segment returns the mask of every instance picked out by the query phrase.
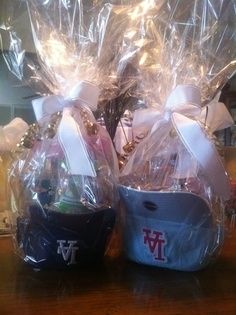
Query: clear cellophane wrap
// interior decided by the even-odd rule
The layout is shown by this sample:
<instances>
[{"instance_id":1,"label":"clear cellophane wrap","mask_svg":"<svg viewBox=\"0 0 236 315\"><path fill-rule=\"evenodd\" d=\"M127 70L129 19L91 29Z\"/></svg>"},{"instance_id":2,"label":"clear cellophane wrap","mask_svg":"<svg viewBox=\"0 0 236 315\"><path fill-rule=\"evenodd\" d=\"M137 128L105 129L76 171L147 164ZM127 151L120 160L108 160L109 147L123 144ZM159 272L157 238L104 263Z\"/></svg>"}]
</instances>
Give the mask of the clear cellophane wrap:
<instances>
[{"instance_id":1,"label":"clear cellophane wrap","mask_svg":"<svg viewBox=\"0 0 236 315\"><path fill-rule=\"evenodd\" d=\"M96 122L93 113L99 107L97 103L103 105L119 95L118 85L120 50L125 26L128 21L123 4L89 1L33 1L14 3L8 3L9 15L1 29L3 35L9 46L9 50L2 52L10 70L21 80L28 84L43 97L32 100L37 121L24 136L19 146L9 177L12 194L12 206L13 228L18 249L25 261L38 268L61 266L94 261L102 257L114 224L117 195L116 185L118 174L117 158L110 138L105 128ZM17 28L17 14L25 7L24 15L29 23L33 50L30 54L25 51L20 32Z\"/></svg>"},{"instance_id":2,"label":"clear cellophane wrap","mask_svg":"<svg viewBox=\"0 0 236 315\"><path fill-rule=\"evenodd\" d=\"M204 267L221 248L224 237L224 201L230 198L229 183L218 148L214 132L232 125L232 119L224 104L218 102L220 91L229 78L234 74L236 68L235 35L235 1L163 1L146 1L135 4L130 13L130 22L124 37L124 60L133 66L136 70L137 87L134 91L135 95L143 104L143 108L133 112L133 138L129 144L132 152L127 155L120 177L122 202L125 208L124 217L124 246L127 256L136 262L183 270L194 270Z\"/></svg>"},{"instance_id":3,"label":"clear cellophane wrap","mask_svg":"<svg viewBox=\"0 0 236 315\"><path fill-rule=\"evenodd\" d=\"M5 126L0 126L0 221L1 219L0 228L0 233L9 233L10 221L9 223L10 197L8 178L8 170L11 164L12 158L12 151L14 151L17 144L20 140L22 136L28 128L28 124L20 118L15 118Z\"/></svg>"}]
</instances>

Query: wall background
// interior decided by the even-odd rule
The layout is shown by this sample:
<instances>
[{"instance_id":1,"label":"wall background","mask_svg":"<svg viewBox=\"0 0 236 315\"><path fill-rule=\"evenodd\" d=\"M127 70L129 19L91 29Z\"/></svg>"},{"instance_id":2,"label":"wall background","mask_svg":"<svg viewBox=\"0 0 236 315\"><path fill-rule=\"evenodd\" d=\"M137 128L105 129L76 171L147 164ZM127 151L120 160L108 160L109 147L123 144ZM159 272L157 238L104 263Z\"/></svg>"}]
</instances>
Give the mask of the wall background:
<instances>
[{"instance_id":1,"label":"wall background","mask_svg":"<svg viewBox=\"0 0 236 315\"><path fill-rule=\"evenodd\" d=\"M0 125L4 125L11 121L15 117L19 117L23 118L26 122L31 123L35 120L35 117L31 105L31 100L30 96L34 94L32 90L17 79L14 75L10 73L3 59L2 55L0 55Z\"/></svg>"}]
</instances>

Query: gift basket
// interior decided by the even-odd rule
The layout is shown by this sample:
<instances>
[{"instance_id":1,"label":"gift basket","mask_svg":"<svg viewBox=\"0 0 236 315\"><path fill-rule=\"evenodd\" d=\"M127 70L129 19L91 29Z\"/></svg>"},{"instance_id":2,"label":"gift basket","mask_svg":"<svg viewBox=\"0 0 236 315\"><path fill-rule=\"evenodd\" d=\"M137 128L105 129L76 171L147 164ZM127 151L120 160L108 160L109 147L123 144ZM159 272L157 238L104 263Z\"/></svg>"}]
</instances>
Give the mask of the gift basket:
<instances>
[{"instance_id":1,"label":"gift basket","mask_svg":"<svg viewBox=\"0 0 236 315\"><path fill-rule=\"evenodd\" d=\"M10 231L9 229L10 225L9 218L10 202L10 198L8 180L8 170L11 164L12 155L11 153L15 148L15 147L22 136L28 128L28 124L24 120L20 118L14 118L11 122L4 126L0 126L0 233L9 233Z\"/></svg>"},{"instance_id":2,"label":"gift basket","mask_svg":"<svg viewBox=\"0 0 236 315\"><path fill-rule=\"evenodd\" d=\"M119 49L111 39L118 39L117 32L111 33L114 28L113 20L117 21L121 10L116 11L116 7L105 3L95 4L85 1L35 1L26 1L34 45L37 56L24 53L21 41L14 32L14 44L13 51L5 57L9 67L21 79L29 83L43 96L32 101L37 122L31 126L20 142L10 174L10 182L12 197L13 230L18 251L24 260L36 268L50 268L65 267L78 264L94 263L103 257L115 222L117 197L116 181L118 176L118 163L111 139L105 128L96 122L93 114L97 109L98 101L109 99L117 90L114 77L116 66L116 54Z\"/></svg>"},{"instance_id":3,"label":"gift basket","mask_svg":"<svg viewBox=\"0 0 236 315\"><path fill-rule=\"evenodd\" d=\"M143 140L134 142L133 150L126 160L126 165L122 168L120 178L120 196L122 204L123 236L124 252L129 259L139 263L178 270L191 271L203 268L217 256L224 242L224 203L230 196L229 182L214 132L232 125L232 119L224 104L218 102L219 92L235 70L235 1L164 1L143 1L135 5L130 16L131 22L124 37L126 56L137 69L138 77L139 97L143 98L146 108L135 111L133 119L133 131L134 139L138 137Z\"/></svg>"}]
</instances>

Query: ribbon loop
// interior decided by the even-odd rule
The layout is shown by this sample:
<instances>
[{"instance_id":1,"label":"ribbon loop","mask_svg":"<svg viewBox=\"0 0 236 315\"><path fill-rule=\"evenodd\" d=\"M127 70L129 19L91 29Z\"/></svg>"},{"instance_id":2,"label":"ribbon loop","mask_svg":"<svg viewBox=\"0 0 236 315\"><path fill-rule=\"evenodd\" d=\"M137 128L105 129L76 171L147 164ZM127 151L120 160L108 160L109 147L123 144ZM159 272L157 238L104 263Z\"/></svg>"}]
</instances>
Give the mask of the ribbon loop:
<instances>
[{"instance_id":1,"label":"ribbon loop","mask_svg":"<svg viewBox=\"0 0 236 315\"><path fill-rule=\"evenodd\" d=\"M89 82L85 81L80 81L72 88L68 94L68 98L63 98L62 96L56 95L52 95L39 98L32 101L32 104L35 115L38 122L43 118L51 115L56 112L61 111L66 107L74 105L76 106L76 101L89 107L89 109L93 111L97 109L98 98L100 92L99 88L95 85Z\"/></svg>"},{"instance_id":2,"label":"ribbon loop","mask_svg":"<svg viewBox=\"0 0 236 315\"><path fill-rule=\"evenodd\" d=\"M148 130L151 130L151 134L159 128L159 120L163 118L163 117L167 120L169 120L171 116L171 113L175 112L182 113L187 116L199 116L201 112L201 98L199 89L195 86L191 85L178 85L171 93L168 98L164 109L164 113L157 108L152 107L147 109L142 109L135 111L134 115L133 124L133 132L135 136L141 133L147 133Z\"/></svg>"},{"instance_id":3,"label":"ribbon loop","mask_svg":"<svg viewBox=\"0 0 236 315\"><path fill-rule=\"evenodd\" d=\"M166 103L165 110L172 112L175 112L182 113L187 116L195 116L200 114L201 110L201 97L199 89L195 86L191 85L178 85L171 93L168 98Z\"/></svg>"},{"instance_id":4,"label":"ribbon loop","mask_svg":"<svg viewBox=\"0 0 236 315\"><path fill-rule=\"evenodd\" d=\"M136 135L144 129L146 123L146 129L152 134L158 130L163 124L172 124L188 153L190 153L203 169L216 194L226 200L230 198L230 185L228 177L220 157L213 143L207 136L202 124L207 125L211 133L217 130L223 129L232 125L233 120L223 103L220 103L215 100L203 108L201 106L201 97L199 88L192 85L178 85L170 94L168 98L163 112L153 109L138 110L134 116L134 128ZM183 178L186 171L186 167L180 163L179 168L179 173ZM130 170L131 165L128 161L127 166ZM185 158L184 151L181 158ZM126 168L123 173L128 173ZM189 168L196 169L193 166Z\"/></svg>"},{"instance_id":5,"label":"ribbon loop","mask_svg":"<svg viewBox=\"0 0 236 315\"><path fill-rule=\"evenodd\" d=\"M39 98L36 99L32 101L32 104L35 115L38 122L43 118L51 115L56 112L61 111L62 111L65 106L68 105L68 102L65 102L62 96L50 95L52 96L47 96Z\"/></svg>"},{"instance_id":6,"label":"ribbon loop","mask_svg":"<svg viewBox=\"0 0 236 315\"><path fill-rule=\"evenodd\" d=\"M97 108L98 99L100 91L98 87L95 85L87 81L80 81L73 87L69 93L67 98L65 99L74 100L78 100L89 107L91 111L95 111Z\"/></svg>"}]
</instances>

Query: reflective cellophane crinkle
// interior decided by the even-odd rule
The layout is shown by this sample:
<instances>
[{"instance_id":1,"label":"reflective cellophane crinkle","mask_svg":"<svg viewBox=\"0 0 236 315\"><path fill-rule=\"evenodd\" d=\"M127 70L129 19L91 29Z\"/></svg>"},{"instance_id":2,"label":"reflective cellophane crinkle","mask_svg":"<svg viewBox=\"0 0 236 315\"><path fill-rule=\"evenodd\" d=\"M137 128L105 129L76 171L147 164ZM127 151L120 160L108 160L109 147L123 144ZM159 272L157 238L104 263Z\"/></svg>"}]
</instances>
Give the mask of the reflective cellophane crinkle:
<instances>
[{"instance_id":1,"label":"reflective cellophane crinkle","mask_svg":"<svg viewBox=\"0 0 236 315\"><path fill-rule=\"evenodd\" d=\"M224 201L230 198L229 181L225 172L218 144L213 132L230 126L233 121L224 105L219 102L219 93L226 82L234 73L236 68L235 37L235 1L164 1L141 1L135 5L130 12L130 22L124 36L124 56L122 60L131 63L136 70L137 89L133 92L139 100L143 102L142 108L134 111L132 125L133 140L128 143L132 151L124 158L120 176L120 192L124 213L123 217L124 247L127 257L139 263L180 270L195 270L205 267L218 253L222 246L224 238Z\"/></svg>"},{"instance_id":2,"label":"reflective cellophane crinkle","mask_svg":"<svg viewBox=\"0 0 236 315\"><path fill-rule=\"evenodd\" d=\"M119 21L121 30L125 30L125 4L88 1L36 1L15 2L9 1L6 5L7 17L1 27L1 42L2 53L10 71L25 83L29 84L34 92L32 103L37 122L29 128L15 153L15 160L10 171L9 177L12 194L12 225L17 248L24 260L37 268L62 267L83 263L92 263L103 258L115 221L117 201L117 193L116 186L118 174L117 158L109 135L105 128L96 122L94 114L99 108L100 103L104 104L118 95L118 64L123 33L115 27ZM18 16L24 17L28 27L26 31L16 27Z\"/></svg>"}]
</instances>

